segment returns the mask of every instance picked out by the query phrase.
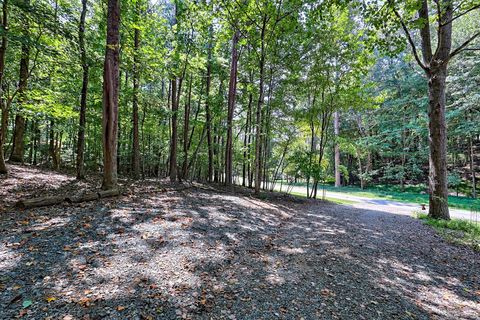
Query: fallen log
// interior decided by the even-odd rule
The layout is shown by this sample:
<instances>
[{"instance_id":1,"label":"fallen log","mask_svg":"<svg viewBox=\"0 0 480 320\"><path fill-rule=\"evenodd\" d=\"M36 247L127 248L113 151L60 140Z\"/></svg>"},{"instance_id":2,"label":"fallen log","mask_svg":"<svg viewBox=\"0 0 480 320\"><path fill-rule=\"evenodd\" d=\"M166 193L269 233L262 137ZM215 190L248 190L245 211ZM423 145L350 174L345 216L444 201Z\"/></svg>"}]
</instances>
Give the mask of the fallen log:
<instances>
[{"instance_id":1,"label":"fallen log","mask_svg":"<svg viewBox=\"0 0 480 320\"><path fill-rule=\"evenodd\" d=\"M117 189L113 189L109 190L103 190L96 192L88 192L71 196L53 196L43 197L31 199L26 199L20 200L16 203L16 207L25 209L46 206L60 204L65 201L69 203L78 203L97 200L101 198L113 197L120 195L120 191Z\"/></svg>"},{"instance_id":2,"label":"fallen log","mask_svg":"<svg viewBox=\"0 0 480 320\"><path fill-rule=\"evenodd\" d=\"M99 199L100 195L96 192L87 192L89 193L85 193L67 197L66 200L67 202L72 203L79 203L83 202L92 201Z\"/></svg>"},{"instance_id":3,"label":"fallen log","mask_svg":"<svg viewBox=\"0 0 480 320\"><path fill-rule=\"evenodd\" d=\"M32 199L26 199L18 201L16 204L17 207L25 209L39 207L53 205L59 204L65 201L65 196L50 196L48 197L43 197Z\"/></svg>"},{"instance_id":4,"label":"fallen log","mask_svg":"<svg viewBox=\"0 0 480 320\"><path fill-rule=\"evenodd\" d=\"M102 190L98 192L99 199L100 198L104 198L118 196L120 193L118 189L111 189L109 190Z\"/></svg>"}]
</instances>

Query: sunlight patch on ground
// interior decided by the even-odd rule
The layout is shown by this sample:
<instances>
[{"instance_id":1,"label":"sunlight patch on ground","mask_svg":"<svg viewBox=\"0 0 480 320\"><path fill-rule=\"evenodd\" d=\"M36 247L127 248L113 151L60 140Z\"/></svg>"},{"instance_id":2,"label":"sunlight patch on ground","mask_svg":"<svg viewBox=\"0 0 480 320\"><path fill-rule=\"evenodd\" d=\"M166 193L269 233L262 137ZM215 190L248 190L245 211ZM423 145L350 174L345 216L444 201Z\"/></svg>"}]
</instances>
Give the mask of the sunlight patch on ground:
<instances>
[{"instance_id":1,"label":"sunlight patch on ground","mask_svg":"<svg viewBox=\"0 0 480 320\"><path fill-rule=\"evenodd\" d=\"M22 256L22 255L17 253L13 250L9 248L4 243L0 244L0 270L11 268L15 267L17 263L21 260Z\"/></svg>"},{"instance_id":2,"label":"sunlight patch on ground","mask_svg":"<svg viewBox=\"0 0 480 320\"><path fill-rule=\"evenodd\" d=\"M378 281L379 286L386 290L397 290L406 294L406 297L410 298L416 305L429 312L450 319L449 315L456 309L456 313L460 310L466 316L465 319L476 319L480 313L480 304L463 297L458 293L465 290L461 285L460 281L453 277L442 277L436 276L434 280L432 275L423 270L418 270L420 266L413 266L404 264L397 260L391 259L381 259L377 262L382 266L381 272L386 269L393 272L394 276L381 276ZM442 286L434 286L433 283L442 280Z\"/></svg>"},{"instance_id":3,"label":"sunlight patch on ground","mask_svg":"<svg viewBox=\"0 0 480 320\"><path fill-rule=\"evenodd\" d=\"M35 224L30 228L31 230L40 231L55 227L56 228L62 227L67 225L71 220L71 218L67 217L56 217L48 219L47 217L43 217L39 219L36 220L41 222Z\"/></svg>"}]
</instances>

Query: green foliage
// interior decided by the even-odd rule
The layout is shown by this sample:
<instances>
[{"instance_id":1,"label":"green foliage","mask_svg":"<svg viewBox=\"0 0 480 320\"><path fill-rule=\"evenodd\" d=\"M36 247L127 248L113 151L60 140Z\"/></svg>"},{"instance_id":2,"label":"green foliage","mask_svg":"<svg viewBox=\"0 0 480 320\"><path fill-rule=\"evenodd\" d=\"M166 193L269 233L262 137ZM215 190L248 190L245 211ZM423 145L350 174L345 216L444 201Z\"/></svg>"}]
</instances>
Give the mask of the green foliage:
<instances>
[{"instance_id":1,"label":"green foliage","mask_svg":"<svg viewBox=\"0 0 480 320\"><path fill-rule=\"evenodd\" d=\"M448 240L456 243L465 244L471 246L476 250L480 250L480 224L479 222L457 219L448 220L434 219L425 214L419 214L418 218L425 222L428 226L429 225L433 227L442 235Z\"/></svg>"}]
</instances>

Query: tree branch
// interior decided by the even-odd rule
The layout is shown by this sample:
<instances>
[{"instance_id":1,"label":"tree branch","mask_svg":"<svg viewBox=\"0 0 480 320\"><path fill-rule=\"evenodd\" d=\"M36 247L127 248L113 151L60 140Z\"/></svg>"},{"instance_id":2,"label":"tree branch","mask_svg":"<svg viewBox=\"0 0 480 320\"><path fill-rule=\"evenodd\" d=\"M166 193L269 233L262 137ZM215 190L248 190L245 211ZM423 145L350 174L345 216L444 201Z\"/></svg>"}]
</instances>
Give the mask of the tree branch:
<instances>
[{"instance_id":1,"label":"tree branch","mask_svg":"<svg viewBox=\"0 0 480 320\"><path fill-rule=\"evenodd\" d=\"M395 15L399 20L406 36L409 43L412 49L412 51L416 61L420 67L426 71L428 70L428 69L421 60L412 37L405 23L400 15L396 9L392 5L392 9Z\"/></svg>"},{"instance_id":2,"label":"tree branch","mask_svg":"<svg viewBox=\"0 0 480 320\"><path fill-rule=\"evenodd\" d=\"M480 8L480 4L478 4L457 15L453 17L449 20L443 23L440 23L440 27L442 27L448 24L453 22L455 20L467 14L472 11Z\"/></svg>"},{"instance_id":3,"label":"tree branch","mask_svg":"<svg viewBox=\"0 0 480 320\"><path fill-rule=\"evenodd\" d=\"M467 49L465 48L475 39L480 36L480 32L478 32L472 36L462 44L450 53L449 58L450 59L461 52Z\"/></svg>"}]
</instances>

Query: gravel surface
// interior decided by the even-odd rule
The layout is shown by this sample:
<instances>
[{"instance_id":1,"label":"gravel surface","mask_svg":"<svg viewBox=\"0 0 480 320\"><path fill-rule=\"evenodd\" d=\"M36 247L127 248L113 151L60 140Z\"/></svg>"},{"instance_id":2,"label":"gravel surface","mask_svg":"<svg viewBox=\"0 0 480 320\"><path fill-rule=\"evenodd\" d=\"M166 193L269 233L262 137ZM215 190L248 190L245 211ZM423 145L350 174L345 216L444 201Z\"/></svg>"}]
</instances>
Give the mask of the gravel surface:
<instances>
[{"instance_id":1,"label":"gravel surface","mask_svg":"<svg viewBox=\"0 0 480 320\"><path fill-rule=\"evenodd\" d=\"M133 187L118 199L21 211L11 208L2 213L0 220L0 319L22 318L27 319L356 319L478 319L480 312L480 254L468 248L448 244L429 227L410 217L319 202L286 198L271 194L262 199L252 197L242 189L233 193L194 188L176 191L169 186L147 181Z\"/></svg>"}]
</instances>

